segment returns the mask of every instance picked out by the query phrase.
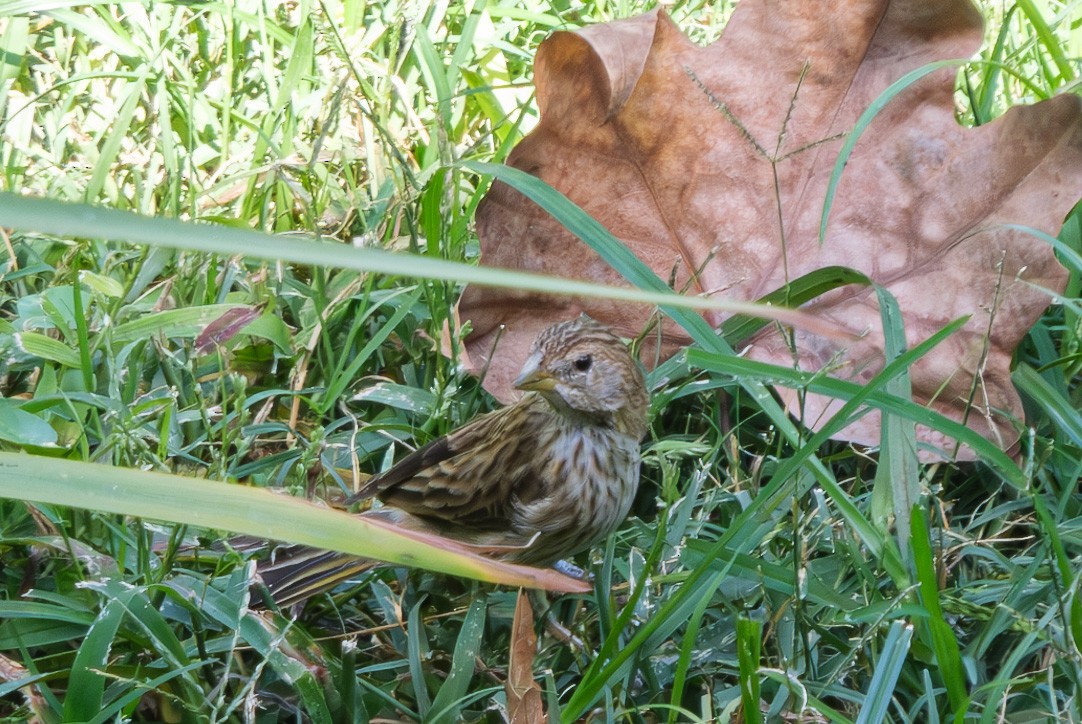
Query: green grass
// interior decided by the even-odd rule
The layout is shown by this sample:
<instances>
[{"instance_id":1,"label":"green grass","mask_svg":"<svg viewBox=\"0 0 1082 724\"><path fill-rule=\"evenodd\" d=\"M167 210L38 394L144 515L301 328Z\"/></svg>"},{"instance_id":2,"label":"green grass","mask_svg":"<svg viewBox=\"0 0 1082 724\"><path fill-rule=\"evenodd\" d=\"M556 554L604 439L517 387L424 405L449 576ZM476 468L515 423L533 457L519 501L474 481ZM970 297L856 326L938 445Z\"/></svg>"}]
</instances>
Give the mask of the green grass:
<instances>
[{"instance_id":1,"label":"green grass","mask_svg":"<svg viewBox=\"0 0 1082 724\"><path fill-rule=\"evenodd\" d=\"M184 516L169 522L136 495L117 493L95 513L93 496L108 496L113 466L120 484L164 485L175 477L138 476L137 470L196 477L168 503L186 515L214 506L205 480L232 483L222 502L273 486L317 499L340 497L367 474L493 405L480 386L437 350L445 329L456 354L463 333L449 312L464 282L530 284L479 269L471 221L491 169L536 121L530 82L532 52L549 31L641 12L637 2L339 3L51 4L14 0L0 5L0 189L53 199L42 207L0 197L0 259L0 467L0 603L0 716L10 721L236 721L499 720L516 590L420 570L384 569L309 603L296 620L253 612L245 557L214 546L223 534ZM591 558L592 592L550 597L550 612L585 644L575 647L544 632L533 668L553 720L744 721L1082 721L1082 605L1078 598L1082 551L1082 321L1082 270L1069 252L1082 250L1082 216L1075 214L1059 236L1072 277L1062 304L1052 307L1019 349L1014 375L1032 428L1018 461L908 399L908 366L950 330L911 350L892 349L892 363L865 388L741 359L688 308L665 307L696 341L692 351L656 369L644 484L628 524ZM983 58L961 68L957 98L963 123L984 124L1011 105L1077 89L1082 18L1078 3L988 4ZM560 197L507 174L646 292L666 285ZM806 431L783 413L768 385L817 391L846 401L822 432ZM911 436L914 423L929 425L971 445L980 463L917 466ZM717 38L731 5L693 1L668 6L676 21L702 43ZM873 453L829 440L829 433L871 407L885 414L885 445ZM814 295L849 277L838 271L798 282L794 295ZM67 470L90 470L87 484L49 485ZM242 529L224 502L213 525ZM158 219L76 209L81 201ZM900 334L886 296L884 327Z\"/></svg>"}]
</instances>

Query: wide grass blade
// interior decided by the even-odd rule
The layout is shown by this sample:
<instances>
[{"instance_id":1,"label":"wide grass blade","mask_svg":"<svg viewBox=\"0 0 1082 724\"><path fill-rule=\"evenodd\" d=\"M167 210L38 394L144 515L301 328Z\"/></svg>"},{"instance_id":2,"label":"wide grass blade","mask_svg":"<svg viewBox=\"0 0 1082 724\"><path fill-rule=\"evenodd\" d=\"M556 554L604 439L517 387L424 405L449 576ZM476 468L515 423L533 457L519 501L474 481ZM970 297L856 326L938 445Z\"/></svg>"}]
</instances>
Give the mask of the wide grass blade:
<instances>
[{"instance_id":1,"label":"wide grass blade","mask_svg":"<svg viewBox=\"0 0 1082 724\"><path fill-rule=\"evenodd\" d=\"M452 542L435 539L428 543L415 534L356 516L315 506L300 499L234 484L27 455L0 453L0 496L32 502L68 506L174 522L334 550L402 565L415 566L490 582L516 586L585 592L589 585L555 572L517 566L481 557Z\"/></svg>"}]
</instances>

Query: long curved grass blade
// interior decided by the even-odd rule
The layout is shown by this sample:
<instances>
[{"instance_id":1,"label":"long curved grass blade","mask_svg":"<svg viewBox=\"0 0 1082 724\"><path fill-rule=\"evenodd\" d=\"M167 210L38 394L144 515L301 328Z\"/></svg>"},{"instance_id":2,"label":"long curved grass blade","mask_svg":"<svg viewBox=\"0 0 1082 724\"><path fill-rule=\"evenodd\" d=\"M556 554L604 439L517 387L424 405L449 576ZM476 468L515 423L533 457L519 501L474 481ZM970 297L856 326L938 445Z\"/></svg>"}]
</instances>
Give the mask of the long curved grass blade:
<instances>
[{"instance_id":1,"label":"long curved grass blade","mask_svg":"<svg viewBox=\"0 0 1082 724\"><path fill-rule=\"evenodd\" d=\"M942 69L952 67L959 67L969 62L965 59L953 59L934 62L927 64L907 73L889 86L868 106L858 119L853 129L848 135L838 155L830 178L825 196L819 231L819 242L824 242L828 219L842 173L860 137L875 118L896 96L925 76Z\"/></svg>"},{"instance_id":2,"label":"long curved grass blade","mask_svg":"<svg viewBox=\"0 0 1082 724\"><path fill-rule=\"evenodd\" d=\"M970 428L935 411L881 392L871 392L862 401L872 407L901 416L939 431L972 448L978 456L1008 482L1020 489L1024 488L1026 481L1024 473L1011 458L991 442ZM754 377L769 383L799 388L845 400L866 394L863 386L811 372L806 372L741 358L724 358L693 348L687 351L689 364L695 367L738 377Z\"/></svg>"},{"instance_id":3,"label":"long curved grass blade","mask_svg":"<svg viewBox=\"0 0 1082 724\"><path fill-rule=\"evenodd\" d=\"M144 216L129 212L49 199L25 197L9 192L0 192L0 224L17 231L50 234L71 238L103 239L217 254L238 255L250 258L334 267L359 271L521 289L552 294L613 299L651 305L736 312L773 319L831 336L845 335L845 331L805 313L729 300L676 294L664 286L646 291L454 262L431 257L388 252L380 249L360 248L308 239L302 240L231 227ZM490 164L472 164L483 168Z\"/></svg>"},{"instance_id":4,"label":"long curved grass blade","mask_svg":"<svg viewBox=\"0 0 1082 724\"><path fill-rule=\"evenodd\" d=\"M10 453L0 453L0 496L32 502L69 506L198 526L339 551L401 565L414 566L494 583L571 592L587 592L590 585L553 571L529 568L484 558L451 541L402 530L388 524L315 506L299 499L249 487L180 476Z\"/></svg>"},{"instance_id":5,"label":"long curved grass blade","mask_svg":"<svg viewBox=\"0 0 1082 724\"><path fill-rule=\"evenodd\" d=\"M478 162L462 162L462 166L478 173L489 175L511 186L549 213L569 231L585 242L630 283L641 290L663 294L671 294L671 290L655 273L599 222L560 192L539 178L510 166ZM758 318L777 321L833 338L855 336L855 331L842 329L831 323L800 311L733 300L714 299L723 305L719 309ZM669 314L694 336L693 320L684 315ZM687 304L673 305L663 298L656 302L667 314L672 307L692 308ZM700 319L695 327L711 329L705 320ZM686 298L680 294L672 297Z\"/></svg>"}]
</instances>

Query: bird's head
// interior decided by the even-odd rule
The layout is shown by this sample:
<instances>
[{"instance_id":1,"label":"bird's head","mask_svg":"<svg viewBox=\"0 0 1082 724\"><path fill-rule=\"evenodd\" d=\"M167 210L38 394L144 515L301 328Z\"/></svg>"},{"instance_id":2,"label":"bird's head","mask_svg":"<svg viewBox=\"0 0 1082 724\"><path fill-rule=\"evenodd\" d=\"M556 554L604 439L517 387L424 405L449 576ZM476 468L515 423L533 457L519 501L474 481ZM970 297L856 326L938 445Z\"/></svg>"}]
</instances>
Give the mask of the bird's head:
<instances>
[{"instance_id":1,"label":"bird's head","mask_svg":"<svg viewBox=\"0 0 1082 724\"><path fill-rule=\"evenodd\" d=\"M533 344L530 355L514 384L517 389L541 393L558 411L573 416L610 424L625 433L639 437L645 434L648 397L642 368L623 342L607 328L584 314L575 319L559 323L542 331Z\"/></svg>"}]
</instances>

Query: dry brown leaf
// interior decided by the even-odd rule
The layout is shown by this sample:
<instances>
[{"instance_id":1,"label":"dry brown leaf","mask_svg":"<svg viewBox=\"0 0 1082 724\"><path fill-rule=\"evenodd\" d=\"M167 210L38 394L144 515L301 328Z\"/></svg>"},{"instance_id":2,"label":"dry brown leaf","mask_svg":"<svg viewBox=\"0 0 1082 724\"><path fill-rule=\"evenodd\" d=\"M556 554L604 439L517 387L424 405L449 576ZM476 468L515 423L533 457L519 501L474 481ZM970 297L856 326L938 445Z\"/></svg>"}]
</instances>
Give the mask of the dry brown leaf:
<instances>
[{"instance_id":1,"label":"dry brown leaf","mask_svg":"<svg viewBox=\"0 0 1082 724\"><path fill-rule=\"evenodd\" d=\"M505 685L507 699L508 719L509 724L540 724L546 721L542 705L541 690L533 676L533 667L537 644L532 607L525 590L519 588L512 627L509 657L508 676Z\"/></svg>"},{"instance_id":2,"label":"dry brown leaf","mask_svg":"<svg viewBox=\"0 0 1082 724\"><path fill-rule=\"evenodd\" d=\"M856 145L836 193L825 241L819 245L818 231L828 180L845 137L861 114L894 80L929 62L973 55L982 39L982 19L968 0L827 2L741 1L720 41L702 49L688 40L662 12L553 35L540 47L534 69L541 123L512 153L508 164L538 176L570 197L625 242L665 280L676 272L676 288L751 300L827 264L854 267L897 296L912 345L961 315L973 315L965 327L912 368L914 397L1009 448L1018 437L1010 420L1022 412L1008 372L1012 352L1049 302L1047 290L1061 291L1067 276L1044 241L1004 226L1017 223L1055 234L1082 190L1082 129L1079 99L1070 95L1012 110L991 124L968 130L956 124L953 101L954 67L936 71L906 89L880 113ZM543 327L584 310L630 337L641 330L651 310L621 303L542 298L530 294L470 287L458 311L476 330L468 341L470 357L483 367L500 325L507 325L485 384L498 398L509 398L513 364ZM619 284L616 273L539 208L502 184L495 184L477 214L484 264ZM872 289L838 289L806 307L829 320L869 331L856 345L797 332L795 354L777 329L759 336L748 352L755 358L865 382L884 366L882 325ZM840 436L866 444L878 444L879 417L868 414ZM839 405L831 399L809 395L802 410L805 422L814 426ZM689 340L669 326L662 351L669 355ZM951 453L952 442L921 428L920 438ZM780 391L795 414L795 394ZM706 314L715 326L723 317Z\"/></svg>"},{"instance_id":3,"label":"dry brown leaf","mask_svg":"<svg viewBox=\"0 0 1082 724\"><path fill-rule=\"evenodd\" d=\"M19 688L29 715L26 721L32 724L36 724L53 720L52 712L44 696L39 692L37 684L28 684ZM32 674L27 668L17 661L0 654L0 682L7 684L18 681L31 679Z\"/></svg>"}]
</instances>

